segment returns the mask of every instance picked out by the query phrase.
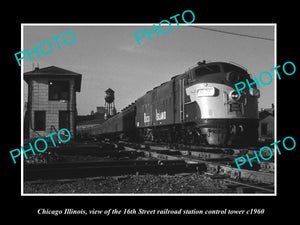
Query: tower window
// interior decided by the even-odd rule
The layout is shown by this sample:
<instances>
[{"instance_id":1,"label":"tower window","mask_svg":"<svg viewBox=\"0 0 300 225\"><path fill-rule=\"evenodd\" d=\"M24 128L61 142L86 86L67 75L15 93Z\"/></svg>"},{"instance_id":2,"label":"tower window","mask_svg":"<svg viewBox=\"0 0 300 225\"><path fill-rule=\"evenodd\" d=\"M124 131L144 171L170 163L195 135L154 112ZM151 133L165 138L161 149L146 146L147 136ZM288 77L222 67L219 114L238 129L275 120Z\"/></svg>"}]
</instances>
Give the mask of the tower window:
<instances>
[{"instance_id":1,"label":"tower window","mask_svg":"<svg viewBox=\"0 0 300 225\"><path fill-rule=\"evenodd\" d=\"M49 81L49 100L69 100L69 82L67 81Z\"/></svg>"},{"instance_id":2,"label":"tower window","mask_svg":"<svg viewBox=\"0 0 300 225\"><path fill-rule=\"evenodd\" d=\"M34 111L34 129L37 131L45 131L46 123L46 112L44 111Z\"/></svg>"}]
</instances>

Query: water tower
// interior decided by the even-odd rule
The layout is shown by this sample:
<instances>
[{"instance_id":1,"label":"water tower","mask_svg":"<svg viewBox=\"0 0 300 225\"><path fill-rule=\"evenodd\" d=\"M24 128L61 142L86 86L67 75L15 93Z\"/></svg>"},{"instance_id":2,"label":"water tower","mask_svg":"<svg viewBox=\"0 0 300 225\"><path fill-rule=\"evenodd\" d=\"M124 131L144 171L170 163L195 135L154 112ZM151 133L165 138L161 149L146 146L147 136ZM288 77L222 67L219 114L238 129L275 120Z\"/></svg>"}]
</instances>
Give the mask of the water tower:
<instances>
[{"instance_id":1,"label":"water tower","mask_svg":"<svg viewBox=\"0 0 300 225\"><path fill-rule=\"evenodd\" d=\"M104 118L107 119L116 114L116 111L114 101L115 97L114 96L114 91L110 88L105 91L106 94L105 99L105 113Z\"/></svg>"}]
</instances>

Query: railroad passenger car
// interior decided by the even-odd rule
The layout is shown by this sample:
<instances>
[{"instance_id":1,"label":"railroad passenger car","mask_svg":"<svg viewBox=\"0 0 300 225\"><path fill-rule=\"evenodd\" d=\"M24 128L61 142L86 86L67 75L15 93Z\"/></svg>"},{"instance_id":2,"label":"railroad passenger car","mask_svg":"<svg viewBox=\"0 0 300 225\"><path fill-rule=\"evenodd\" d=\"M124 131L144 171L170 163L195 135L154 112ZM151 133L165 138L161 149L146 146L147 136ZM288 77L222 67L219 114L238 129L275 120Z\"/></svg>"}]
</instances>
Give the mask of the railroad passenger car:
<instances>
[{"instance_id":1,"label":"railroad passenger car","mask_svg":"<svg viewBox=\"0 0 300 225\"><path fill-rule=\"evenodd\" d=\"M115 139L119 137L121 134L122 138L128 137L127 138L134 136L136 128L135 127L135 112L136 108L134 103L125 109L118 113L101 124L92 129L91 134L91 135L95 136L99 136L102 138L106 138Z\"/></svg>"}]
</instances>

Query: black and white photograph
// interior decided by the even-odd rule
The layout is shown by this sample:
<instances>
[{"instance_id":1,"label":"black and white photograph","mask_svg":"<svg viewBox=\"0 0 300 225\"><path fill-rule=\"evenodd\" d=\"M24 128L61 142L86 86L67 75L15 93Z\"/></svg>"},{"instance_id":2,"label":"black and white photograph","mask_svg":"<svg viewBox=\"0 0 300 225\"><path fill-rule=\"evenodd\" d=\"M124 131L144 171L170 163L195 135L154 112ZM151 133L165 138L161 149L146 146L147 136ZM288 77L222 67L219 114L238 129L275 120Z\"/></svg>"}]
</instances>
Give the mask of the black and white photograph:
<instances>
[{"instance_id":1,"label":"black and white photograph","mask_svg":"<svg viewBox=\"0 0 300 225\"><path fill-rule=\"evenodd\" d=\"M23 145L26 152L22 158L24 175L22 189L24 195L44 194L79 195L207 195L276 195L276 173L275 152L269 148L258 150L274 142L276 94L274 74L276 65L276 24L214 24L172 23L165 20L158 24L22 24L23 51L17 55L23 71ZM192 12L186 11L184 21L191 21Z\"/></svg>"},{"instance_id":2,"label":"black and white photograph","mask_svg":"<svg viewBox=\"0 0 300 225\"><path fill-rule=\"evenodd\" d=\"M68 223L77 222L113 223L114 219L122 223L139 221L161 223L163 218L169 223L182 217L184 222L214 223L214 219L221 219L223 223L246 222L262 223L266 218L269 224L282 218L291 220L298 215L297 198L298 193L297 178L299 154L296 147L298 114L297 103L297 32L295 6L285 3L268 5L252 2L199 2L192 7L182 6L174 2L166 7L151 2L134 4L113 2L113 7L99 2L51 2L45 3L25 2L4 8L7 13L3 14L3 67L2 110L4 165L2 184L5 188L4 217L11 219L22 218L25 223L48 222L63 223L66 218Z\"/></svg>"}]
</instances>

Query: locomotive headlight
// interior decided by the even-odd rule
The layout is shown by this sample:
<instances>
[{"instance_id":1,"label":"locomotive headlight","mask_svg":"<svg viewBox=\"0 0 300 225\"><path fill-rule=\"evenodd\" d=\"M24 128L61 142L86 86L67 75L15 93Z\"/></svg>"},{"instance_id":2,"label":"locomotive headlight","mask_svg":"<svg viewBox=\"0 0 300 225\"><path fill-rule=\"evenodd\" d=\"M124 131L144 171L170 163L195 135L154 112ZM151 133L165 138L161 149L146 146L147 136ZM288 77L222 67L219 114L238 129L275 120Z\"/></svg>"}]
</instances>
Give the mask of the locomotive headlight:
<instances>
[{"instance_id":1,"label":"locomotive headlight","mask_svg":"<svg viewBox=\"0 0 300 225\"><path fill-rule=\"evenodd\" d=\"M216 88L212 87L202 87L204 88L197 89L197 96L199 97L203 97L214 96L216 93Z\"/></svg>"},{"instance_id":2,"label":"locomotive headlight","mask_svg":"<svg viewBox=\"0 0 300 225\"><path fill-rule=\"evenodd\" d=\"M236 101L240 99L240 97L236 90L232 90L229 94L229 95L231 99Z\"/></svg>"},{"instance_id":3,"label":"locomotive headlight","mask_svg":"<svg viewBox=\"0 0 300 225\"><path fill-rule=\"evenodd\" d=\"M249 89L249 91L250 95L258 98L260 97L260 91L257 89Z\"/></svg>"}]
</instances>

